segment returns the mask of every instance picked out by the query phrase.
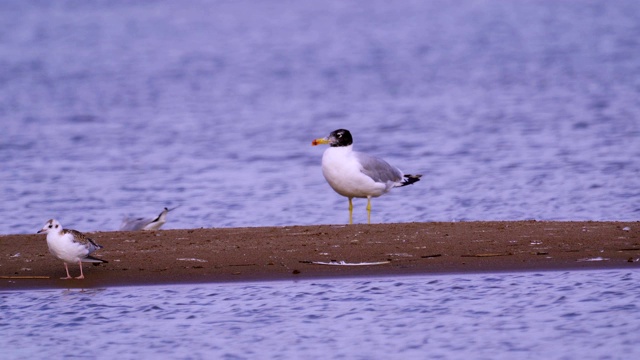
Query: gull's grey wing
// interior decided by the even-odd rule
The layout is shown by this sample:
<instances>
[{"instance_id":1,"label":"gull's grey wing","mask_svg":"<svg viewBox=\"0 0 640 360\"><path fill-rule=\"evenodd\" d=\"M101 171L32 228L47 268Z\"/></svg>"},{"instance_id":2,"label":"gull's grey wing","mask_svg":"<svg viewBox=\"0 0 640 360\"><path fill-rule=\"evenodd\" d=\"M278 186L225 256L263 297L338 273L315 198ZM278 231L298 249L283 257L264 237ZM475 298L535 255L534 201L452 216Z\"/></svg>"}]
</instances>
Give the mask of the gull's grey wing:
<instances>
[{"instance_id":1,"label":"gull's grey wing","mask_svg":"<svg viewBox=\"0 0 640 360\"><path fill-rule=\"evenodd\" d=\"M73 237L73 242L81 244L87 248L89 254L104 247L94 242L93 240L82 233L76 230L70 229L63 229L61 234L71 234Z\"/></svg>"},{"instance_id":2,"label":"gull's grey wing","mask_svg":"<svg viewBox=\"0 0 640 360\"><path fill-rule=\"evenodd\" d=\"M362 167L362 172L377 182L398 182L403 180L403 174L399 169L389 164L385 161L379 158L363 153L356 152L356 156Z\"/></svg>"}]
</instances>

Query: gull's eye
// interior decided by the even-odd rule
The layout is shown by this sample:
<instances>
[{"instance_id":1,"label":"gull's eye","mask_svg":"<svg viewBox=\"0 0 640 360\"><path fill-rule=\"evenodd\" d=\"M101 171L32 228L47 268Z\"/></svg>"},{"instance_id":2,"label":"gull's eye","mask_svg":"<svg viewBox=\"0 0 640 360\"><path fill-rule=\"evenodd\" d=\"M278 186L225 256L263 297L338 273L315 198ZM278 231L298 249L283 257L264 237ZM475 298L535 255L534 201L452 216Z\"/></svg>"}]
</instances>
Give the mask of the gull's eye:
<instances>
[{"instance_id":1,"label":"gull's eye","mask_svg":"<svg viewBox=\"0 0 640 360\"><path fill-rule=\"evenodd\" d=\"M53 226L51 224L47 227L52 228Z\"/></svg>"},{"instance_id":2,"label":"gull's eye","mask_svg":"<svg viewBox=\"0 0 640 360\"><path fill-rule=\"evenodd\" d=\"M55 228L58 228L59 226L60 225L55 225Z\"/></svg>"}]
</instances>

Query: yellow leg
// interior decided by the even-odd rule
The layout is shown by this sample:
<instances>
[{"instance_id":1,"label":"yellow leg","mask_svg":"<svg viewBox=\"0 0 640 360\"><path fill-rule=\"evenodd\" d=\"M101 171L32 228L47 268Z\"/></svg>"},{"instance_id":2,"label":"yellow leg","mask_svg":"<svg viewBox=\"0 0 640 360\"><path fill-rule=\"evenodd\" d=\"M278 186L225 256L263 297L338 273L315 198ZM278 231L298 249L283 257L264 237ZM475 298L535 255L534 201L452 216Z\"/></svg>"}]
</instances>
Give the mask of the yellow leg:
<instances>
[{"instance_id":1,"label":"yellow leg","mask_svg":"<svg viewBox=\"0 0 640 360\"><path fill-rule=\"evenodd\" d=\"M371 222L371 198L369 195L367 198L368 200L367 207L366 207L368 215L368 224L372 223Z\"/></svg>"},{"instance_id":2,"label":"yellow leg","mask_svg":"<svg viewBox=\"0 0 640 360\"><path fill-rule=\"evenodd\" d=\"M349 197L348 199L349 201L349 224L353 224L353 218L352 213L353 215L353 209L352 198Z\"/></svg>"}]
</instances>

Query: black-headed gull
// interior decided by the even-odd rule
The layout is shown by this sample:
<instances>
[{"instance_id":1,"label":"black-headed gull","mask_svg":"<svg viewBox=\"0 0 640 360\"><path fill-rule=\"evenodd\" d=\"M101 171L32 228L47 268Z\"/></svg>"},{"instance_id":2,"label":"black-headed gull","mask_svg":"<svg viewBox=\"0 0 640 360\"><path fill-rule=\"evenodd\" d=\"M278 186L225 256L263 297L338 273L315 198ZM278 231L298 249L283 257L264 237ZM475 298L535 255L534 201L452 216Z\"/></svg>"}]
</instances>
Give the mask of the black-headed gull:
<instances>
[{"instance_id":1,"label":"black-headed gull","mask_svg":"<svg viewBox=\"0 0 640 360\"><path fill-rule=\"evenodd\" d=\"M421 175L406 175L400 170L381 159L365 153L353 151L353 139L351 133L344 129L339 129L330 133L329 137L314 139L311 145L329 144L330 146L324 153L322 159L322 171L325 178L334 191L349 199L349 224L353 223L352 217L353 209L352 198L367 198L368 223L371 223L371 198L381 196L395 187L400 187L412 184L420 180Z\"/></svg>"}]
</instances>

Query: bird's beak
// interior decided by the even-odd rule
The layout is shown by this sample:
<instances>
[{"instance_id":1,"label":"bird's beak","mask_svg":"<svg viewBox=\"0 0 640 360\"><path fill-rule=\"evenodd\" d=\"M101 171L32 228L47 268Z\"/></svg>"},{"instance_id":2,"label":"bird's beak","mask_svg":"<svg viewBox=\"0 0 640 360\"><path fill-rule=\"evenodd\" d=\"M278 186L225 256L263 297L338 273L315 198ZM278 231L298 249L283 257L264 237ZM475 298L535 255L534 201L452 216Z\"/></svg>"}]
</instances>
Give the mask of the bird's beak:
<instances>
[{"instance_id":1,"label":"bird's beak","mask_svg":"<svg viewBox=\"0 0 640 360\"><path fill-rule=\"evenodd\" d=\"M312 146L314 146L322 144L328 144L331 142L326 138L317 138L312 141Z\"/></svg>"},{"instance_id":2,"label":"bird's beak","mask_svg":"<svg viewBox=\"0 0 640 360\"><path fill-rule=\"evenodd\" d=\"M37 234L41 233L45 231L45 229L40 229L42 230L37 231Z\"/></svg>"}]
</instances>

